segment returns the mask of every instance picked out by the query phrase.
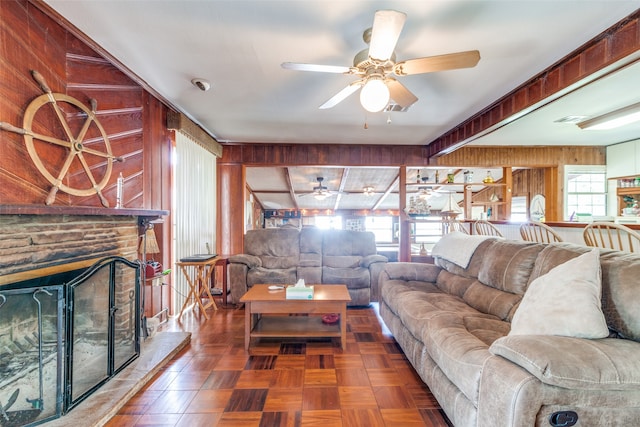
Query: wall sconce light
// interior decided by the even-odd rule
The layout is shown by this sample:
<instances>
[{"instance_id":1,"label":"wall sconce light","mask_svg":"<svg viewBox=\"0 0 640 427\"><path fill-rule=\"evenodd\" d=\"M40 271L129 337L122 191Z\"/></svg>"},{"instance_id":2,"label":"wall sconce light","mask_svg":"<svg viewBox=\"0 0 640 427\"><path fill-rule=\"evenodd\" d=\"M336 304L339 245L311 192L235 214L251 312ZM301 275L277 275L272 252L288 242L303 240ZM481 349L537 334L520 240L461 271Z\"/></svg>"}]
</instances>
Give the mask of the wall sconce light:
<instances>
[{"instance_id":1,"label":"wall sconce light","mask_svg":"<svg viewBox=\"0 0 640 427\"><path fill-rule=\"evenodd\" d=\"M607 130L623 126L635 122L640 121L640 102L639 102L593 118L588 120L577 123L577 126L584 130Z\"/></svg>"}]
</instances>

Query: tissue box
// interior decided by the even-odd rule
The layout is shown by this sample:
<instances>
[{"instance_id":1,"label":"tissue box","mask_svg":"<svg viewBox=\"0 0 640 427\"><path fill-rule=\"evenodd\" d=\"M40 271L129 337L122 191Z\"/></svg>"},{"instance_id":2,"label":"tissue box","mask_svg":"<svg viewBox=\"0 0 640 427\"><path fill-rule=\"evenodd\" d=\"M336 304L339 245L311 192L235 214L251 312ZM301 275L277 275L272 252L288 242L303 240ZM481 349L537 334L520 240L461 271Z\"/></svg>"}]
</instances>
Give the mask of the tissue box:
<instances>
[{"instance_id":1,"label":"tissue box","mask_svg":"<svg viewBox=\"0 0 640 427\"><path fill-rule=\"evenodd\" d=\"M313 299L314 291L314 287L312 286L299 287L293 286L288 286L286 289L286 299L306 299L310 300Z\"/></svg>"}]
</instances>

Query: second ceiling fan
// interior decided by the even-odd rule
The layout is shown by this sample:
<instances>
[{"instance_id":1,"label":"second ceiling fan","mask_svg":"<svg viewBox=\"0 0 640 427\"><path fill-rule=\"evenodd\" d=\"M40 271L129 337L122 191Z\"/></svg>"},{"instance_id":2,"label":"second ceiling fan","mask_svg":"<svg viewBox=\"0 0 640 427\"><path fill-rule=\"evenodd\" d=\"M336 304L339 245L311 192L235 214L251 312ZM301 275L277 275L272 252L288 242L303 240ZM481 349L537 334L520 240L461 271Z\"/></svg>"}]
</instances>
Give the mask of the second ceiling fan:
<instances>
[{"instance_id":1,"label":"second ceiling fan","mask_svg":"<svg viewBox=\"0 0 640 427\"><path fill-rule=\"evenodd\" d=\"M345 74L358 76L359 79L351 83L319 107L321 110L333 107L361 88L360 100L363 107L370 112L382 111L391 99L404 111L419 99L392 75L401 76L473 67L478 63L481 54L476 50L467 51L435 56L418 58L396 62L394 50L406 18L406 14L393 10L380 10L375 13L373 26L364 32L363 39L370 46L355 55L352 67L285 62L280 65L286 69L305 71Z\"/></svg>"}]
</instances>

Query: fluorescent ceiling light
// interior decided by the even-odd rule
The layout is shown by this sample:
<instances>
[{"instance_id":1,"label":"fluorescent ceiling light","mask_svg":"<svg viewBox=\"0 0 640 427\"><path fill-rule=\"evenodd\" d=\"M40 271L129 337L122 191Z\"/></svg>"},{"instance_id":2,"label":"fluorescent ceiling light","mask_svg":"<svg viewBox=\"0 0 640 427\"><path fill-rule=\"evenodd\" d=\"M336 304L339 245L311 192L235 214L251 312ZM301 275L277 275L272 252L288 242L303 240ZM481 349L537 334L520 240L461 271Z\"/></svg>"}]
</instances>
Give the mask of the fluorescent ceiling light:
<instances>
[{"instance_id":1,"label":"fluorescent ceiling light","mask_svg":"<svg viewBox=\"0 0 640 427\"><path fill-rule=\"evenodd\" d=\"M636 103L591 119L578 123L577 126L584 130L605 130L620 127L635 122L640 121L640 103Z\"/></svg>"}]
</instances>

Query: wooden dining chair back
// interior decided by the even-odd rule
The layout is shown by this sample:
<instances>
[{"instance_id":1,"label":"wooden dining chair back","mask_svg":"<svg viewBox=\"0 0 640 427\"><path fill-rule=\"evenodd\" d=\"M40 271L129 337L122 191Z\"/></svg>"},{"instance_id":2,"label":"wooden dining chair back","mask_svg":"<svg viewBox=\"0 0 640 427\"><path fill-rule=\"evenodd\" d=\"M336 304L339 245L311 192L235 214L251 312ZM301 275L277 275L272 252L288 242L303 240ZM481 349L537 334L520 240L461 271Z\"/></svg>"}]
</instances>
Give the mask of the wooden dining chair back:
<instances>
[{"instance_id":1,"label":"wooden dining chair back","mask_svg":"<svg viewBox=\"0 0 640 427\"><path fill-rule=\"evenodd\" d=\"M465 234L469 234L469 231L462 222L455 220L451 221L443 221L443 234L447 234L456 231L461 232Z\"/></svg>"},{"instance_id":2,"label":"wooden dining chair back","mask_svg":"<svg viewBox=\"0 0 640 427\"><path fill-rule=\"evenodd\" d=\"M583 233L584 241L587 246L592 246L630 252L640 252L640 233L624 225L610 222L593 222L585 226Z\"/></svg>"},{"instance_id":3,"label":"wooden dining chair back","mask_svg":"<svg viewBox=\"0 0 640 427\"><path fill-rule=\"evenodd\" d=\"M543 243L547 243L562 242L562 238L550 227L543 223L535 221L529 221L520 225L520 233L523 240L527 241Z\"/></svg>"},{"instance_id":4,"label":"wooden dining chair back","mask_svg":"<svg viewBox=\"0 0 640 427\"><path fill-rule=\"evenodd\" d=\"M474 224L474 228L475 234L502 237L504 237L502 233L491 223L485 220L477 220Z\"/></svg>"}]
</instances>

